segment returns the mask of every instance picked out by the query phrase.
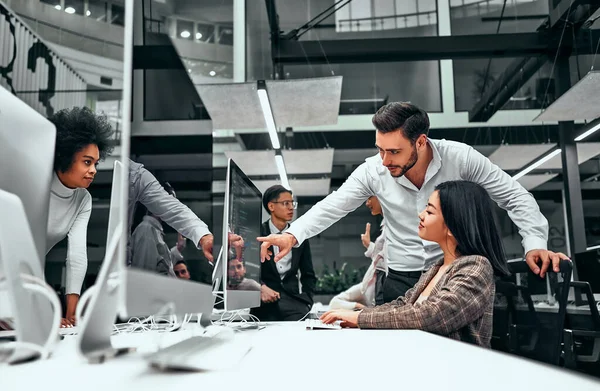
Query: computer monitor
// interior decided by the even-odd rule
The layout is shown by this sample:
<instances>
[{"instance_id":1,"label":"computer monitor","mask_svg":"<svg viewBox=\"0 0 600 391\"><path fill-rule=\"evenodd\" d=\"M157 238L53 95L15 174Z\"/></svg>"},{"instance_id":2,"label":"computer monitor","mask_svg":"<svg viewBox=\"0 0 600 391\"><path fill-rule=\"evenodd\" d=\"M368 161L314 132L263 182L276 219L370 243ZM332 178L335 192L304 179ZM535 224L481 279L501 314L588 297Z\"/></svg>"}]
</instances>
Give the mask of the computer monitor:
<instances>
[{"instance_id":1,"label":"computer monitor","mask_svg":"<svg viewBox=\"0 0 600 391\"><path fill-rule=\"evenodd\" d=\"M0 278L7 282L9 290L0 290L0 318L7 317L14 318L17 340L38 345L43 345L52 329L53 312L47 298L24 288L21 274L27 274L43 280L46 248L46 238L51 180L53 175L54 151L56 132L54 125L25 103L2 87L0 87L0 190L4 191L0 204L0 221L3 226L0 232ZM17 350L9 360L13 362L23 360L32 355L32 350Z\"/></svg>"},{"instance_id":2,"label":"computer monitor","mask_svg":"<svg viewBox=\"0 0 600 391\"><path fill-rule=\"evenodd\" d=\"M233 310L259 307L261 303L260 296L261 283L260 276L261 265L260 258L260 243L255 239L260 236L262 212L262 194L252 182L232 159L228 159L224 205L222 261L225 310L229 311ZM243 247L230 244L230 233L241 236L243 240Z\"/></svg>"},{"instance_id":3,"label":"computer monitor","mask_svg":"<svg viewBox=\"0 0 600 391\"><path fill-rule=\"evenodd\" d=\"M90 361L101 362L128 349L114 349L111 343L110 338L117 315L123 318L131 316L148 316L162 314L208 313L212 312L213 302L212 290L210 284L196 283L126 266L126 258L127 246L131 233L128 228L129 207L137 203L129 199L133 187L130 162L129 158L132 132L132 120L133 88L139 88L139 83L134 86L133 57L133 45L134 39L140 40L142 36L134 37L134 27L137 32L143 32L142 2L125 0L123 103L121 114L122 131L121 148L122 179L117 179L118 171L113 172L113 195L111 195L111 216L113 209L119 217L116 224L110 219L109 228L114 227L115 233L107 239L107 251L94 287L90 291L89 305L82 318L84 329L80 331L80 352ZM143 199L152 198L143 188ZM136 122L135 126L141 125Z\"/></svg>"},{"instance_id":4,"label":"computer monitor","mask_svg":"<svg viewBox=\"0 0 600 391\"><path fill-rule=\"evenodd\" d=\"M129 237L122 217L128 203L130 177L124 173L126 162L117 161L114 166L106 250L106 252L96 284L90 291L88 308L81 318L79 342L79 349L82 355L93 362L100 362L109 357L115 356L128 351L128 348L114 349L110 341L114 322L118 314L123 318L135 316L146 316L162 314L211 313L213 304L211 285L182 280L172 277L163 276L149 271L126 267L125 246ZM80 301L87 301L87 296Z\"/></svg>"},{"instance_id":5,"label":"computer monitor","mask_svg":"<svg viewBox=\"0 0 600 391\"><path fill-rule=\"evenodd\" d=\"M43 268L46 252L46 237L50 192L50 188L53 172L56 130L53 124L25 103L5 89L0 86L0 189L18 195L25 208L28 221L34 241L33 245Z\"/></svg>"},{"instance_id":6,"label":"computer monitor","mask_svg":"<svg viewBox=\"0 0 600 391\"><path fill-rule=\"evenodd\" d=\"M577 272L578 280L588 282L597 301L600 299L600 249L594 249L575 254L574 258L575 268Z\"/></svg>"},{"instance_id":7,"label":"computer monitor","mask_svg":"<svg viewBox=\"0 0 600 391\"><path fill-rule=\"evenodd\" d=\"M77 317L79 324L78 350L85 357L95 362L101 361L107 356L114 356L125 350L113 348L110 342L114 322L118 313L124 313L124 290L122 281L125 270L125 251L123 243L123 225L121 217L124 213L124 201L126 197L123 191L126 184L123 163L116 160L113 167L113 174L109 213L105 256L98 276L95 285L83 294L78 307ZM83 315L81 310L87 307Z\"/></svg>"},{"instance_id":8,"label":"computer monitor","mask_svg":"<svg viewBox=\"0 0 600 391\"><path fill-rule=\"evenodd\" d=\"M109 212L106 249L111 239L116 233L122 210L122 206L119 200L122 195L123 187L126 183L125 181L123 163L117 160L113 165L113 174L111 194Z\"/></svg>"}]
</instances>

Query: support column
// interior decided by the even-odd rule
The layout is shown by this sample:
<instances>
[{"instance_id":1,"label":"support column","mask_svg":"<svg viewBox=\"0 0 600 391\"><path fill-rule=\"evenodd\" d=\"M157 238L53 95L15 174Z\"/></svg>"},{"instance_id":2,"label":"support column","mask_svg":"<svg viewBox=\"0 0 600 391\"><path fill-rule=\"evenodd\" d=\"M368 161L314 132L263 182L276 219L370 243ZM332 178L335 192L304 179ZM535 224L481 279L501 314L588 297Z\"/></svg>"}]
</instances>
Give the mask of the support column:
<instances>
[{"instance_id":1,"label":"support column","mask_svg":"<svg viewBox=\"0 0 600 391\"><path fill-rule=\"evenodd\" d=\"M564 196L567 226L566 226L571 258L575 254L586 250L586 243L584 219L579 169L577 147L574 138L576 137L575 130L575 126L573 121L561 121L559 124L559 146L561 149L561 156L563 179ZM569 60L568 56L560 56L556 65L557 70L555 83L556 83L557 96L563 95L571 86Z\"/></svg>"},{"instance_id":2,"label":"support column","mask_svg":"<svg viewBox=\"0 0 600 391\"><path fill-rule=\"evenodd\" d=\"M233 47L233 82L246 82L246 26L245 3L246 0L234 0L233 5L233 32L234 36Z\"/></svg>"},{"instance_id":3,"label":"support column","mask_svg":"<svg viewBox=\"0 0 600 391\"><path fill-rule=\"evenodd\" d=\"M132 127L132 135L136 133L138 125L144 121L144 81L145 71L142 69L135 69L133 72L133 100L132 121L134 124ZM144 1L134 1L133 26L133 40L134 52L136 46L144 46Z\"/></svg>"},{"instance_id":4,"label":"support column","mask_svg":"<svg viewBox=\"0 0 600 391\"><path fill-rule=\"evenodd\" d=\"M441 95L442 111L445 113L455 113L455 100L454 85L453 64L453 60L440 60L440 77ZM449 0L437 0L437 20L439 36L451 36L451 28L450 5Z\"/></svg>"}]
</instances>

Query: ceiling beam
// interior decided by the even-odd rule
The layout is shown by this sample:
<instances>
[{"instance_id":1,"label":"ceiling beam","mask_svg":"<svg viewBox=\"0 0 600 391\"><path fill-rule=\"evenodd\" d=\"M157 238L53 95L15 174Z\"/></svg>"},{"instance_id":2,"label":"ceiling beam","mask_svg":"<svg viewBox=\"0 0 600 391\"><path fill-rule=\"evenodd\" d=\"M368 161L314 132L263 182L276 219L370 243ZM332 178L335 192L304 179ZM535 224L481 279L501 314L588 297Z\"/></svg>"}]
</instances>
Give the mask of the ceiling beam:
<instances>
[{"instance_id":1,"label":"ceiling beam","mask_svg":"<svg viewBox=\"0 0 600 391\"><path fill-rule=\"evenodd\" d=\"M548 50L544 56L530 54L525 58L519 58L513 61L502 75L474 106L469 112L469 122L486 122L541 68L548 59L554 60L558 54L568 57L573 50L578 54L592 54L595 46L592 42L596 42L600 36L598 31L589 30L581 31L586 21L600 6L600 2L596 0L561 0L552 7L552 1L549 17L538 32L545 34L548 45Z\"/></svg>"},{"instance_id":2,"label":"ceiling beam","mask_svg":"<svg viewBox=\"0 0 600 391\"><path fill-rule=\"evenodd\" d=\"M519 57L545 54L548 50L548 41L544 33L538 32L529 33L445 36L336 40L306 41L298 41L280 40L278 53L273 53L273 61L278 64L335 63L362 63L415 61L474 58L503 57Z\"/></svg>"},{"instance_id":3,"label":"ceiling beam","mask_svg":"<svg viewBox=\"0 0 600 391\"><path fill-rule=\"evenodd\" d=\"M485 93L482 97L469 112L469 122L486 122L521 88L523 84L531 78L547 61L547 56L543 55L515 60L508 66L502 74Z\"/></svg>"}]
</instances>

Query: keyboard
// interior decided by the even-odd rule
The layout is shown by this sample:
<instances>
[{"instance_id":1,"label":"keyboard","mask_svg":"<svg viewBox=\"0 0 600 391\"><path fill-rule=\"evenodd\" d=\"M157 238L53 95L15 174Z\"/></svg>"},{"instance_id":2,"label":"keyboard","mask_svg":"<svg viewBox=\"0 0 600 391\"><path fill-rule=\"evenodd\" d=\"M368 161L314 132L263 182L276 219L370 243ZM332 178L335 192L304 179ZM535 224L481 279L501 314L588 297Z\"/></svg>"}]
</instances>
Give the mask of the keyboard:
<instances>
[{"instance_id":1,"label":"keyboard","mask_svg":"<svg viewBox=\"0 0 600 391\"><path fill-rule=\"evenodd\" d=\"M223 366L232 367L238 363L246 354L250 349L250 345L243 342L216 336L194 336L175 344L159 350L145 357L145 358L152 367L163 370L181 370L194 371L215 370L224 369Z\"/></svg>"},{"instance_id":2,"label":"keyboard","mask_svg":"<svg viewBox=\"0 0 600 391\"><path fill-rule=\"evenodd\" d=\"M79 327L77 326L72 326L74 327L70 327L62 328L64 327L59 328L59 335L63 336L70 335L77 335L79 332Z\"/></svg>"},{"instance_id":3,"label":"keyboard","mask_svg":"<svg viewBox=\"0 0 600 391\"><path fill-rule=\"evenodd\" d=\"M326 324L321 321L322 320L316 319L308 319L304 321L307 330L337 330L341 329L340 323L342 322L338 321L337 321L332 324Z\"/></svg>"}]
</instances>

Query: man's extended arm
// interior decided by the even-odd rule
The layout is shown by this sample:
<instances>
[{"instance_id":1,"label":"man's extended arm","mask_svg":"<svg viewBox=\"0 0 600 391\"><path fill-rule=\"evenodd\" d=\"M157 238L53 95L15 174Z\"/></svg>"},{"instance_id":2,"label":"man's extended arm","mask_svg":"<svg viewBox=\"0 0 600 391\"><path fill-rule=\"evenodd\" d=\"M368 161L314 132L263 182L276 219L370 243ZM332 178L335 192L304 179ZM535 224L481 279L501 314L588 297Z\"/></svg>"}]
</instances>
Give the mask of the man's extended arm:
<instances>
[{"instance_id":1,"label":"man's extended arm","mask_svg":"<svg viewBox=\"0 0 600 391\"><path fill-rule=\"evenodd\" d=\"M177 199L165 191L164 189L152 174L147 170L143 168L142 169L138 185L140 188L140 196L139 200L151 213L159 218L198 246L201 238L206 235L210 234L208 227L195 213Z\"/></svg>"},{"instance_id":2,"label":"man's extended arm","mask_svg":"<svg viewBox=\"0 0 600 391\"><path fill-rule=\"evenodd\" d=\"M356 209L369 197L373 194L368 182L368 171L367 163L363 163L356 169L338 190L333 192L321 201L316 204L302 216L294 222L290 226L286 233L293 235L300 245L305 240L320 233L348 214Z\"/></svg>"},{"instance_id":3,"label":"man's extended arm","mask_svg":"<svg viewBox=\"0 0 600 391\"><path fill-rule=\"evenodd\" d=\"M499 206L507 211L510 218L519 229L525 253L535 249L547 249L548 229L548 221L542 214L534 197L515 180L488 159L472 148L470 148L461 175L464 179L475 182L484 187L490 196Z\"/></svg>"}]
</instances>

